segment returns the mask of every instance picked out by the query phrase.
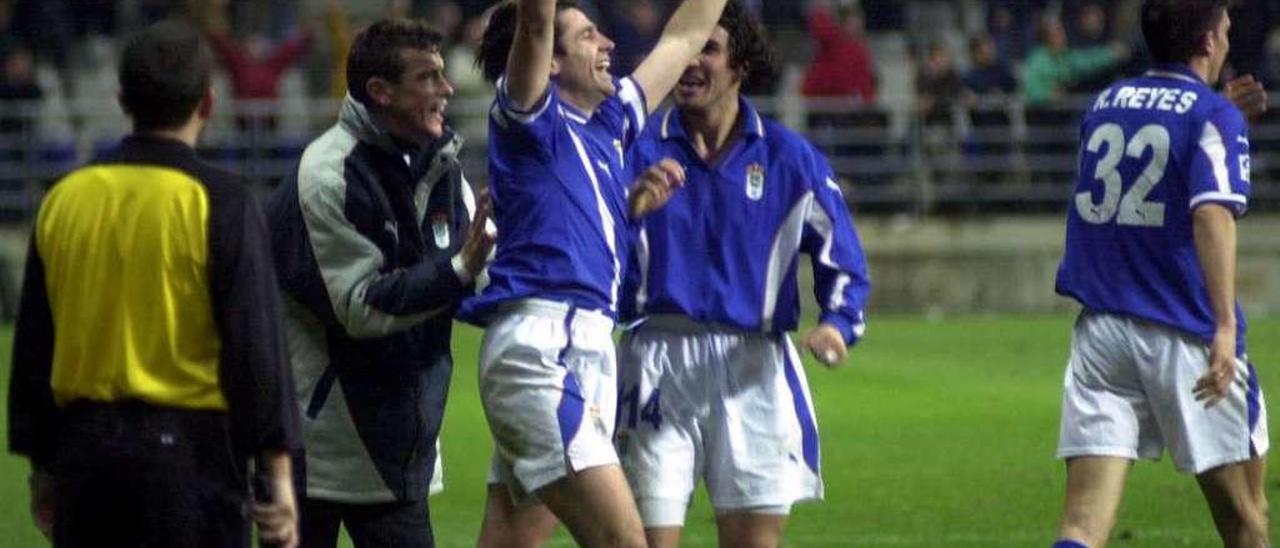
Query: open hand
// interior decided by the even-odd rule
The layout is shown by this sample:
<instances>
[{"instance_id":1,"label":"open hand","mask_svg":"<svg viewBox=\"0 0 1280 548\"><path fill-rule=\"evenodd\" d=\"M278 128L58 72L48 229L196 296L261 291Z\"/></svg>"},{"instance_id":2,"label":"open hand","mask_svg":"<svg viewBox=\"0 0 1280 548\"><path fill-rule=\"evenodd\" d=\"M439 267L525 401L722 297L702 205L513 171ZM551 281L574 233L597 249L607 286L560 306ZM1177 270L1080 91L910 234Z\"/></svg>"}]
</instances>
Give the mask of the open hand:
<instances>
[{"instance_id":1,"label":"open hand","mask_svg":"<svg viewBox=\"0 0 1280 548\"><path fill-rule=\"evenodd\" d=\"M496 235L487 230L492 213L492 201L487 189L480 193L477 198L476 211L469 228L467 238L460 251L464 267L473 277L481 272L485 266L491 250L496 242Z\"/></svg>"},{"instance_id":2,"label":"open hand","mask_svg":"<svg viewBox=\"0 0 1280 548\"><path fill-rule=\"evenodd\" d=\"M1219 331L1215 336L1210 349L1209 364L1208 371L1198 379L1193 389L1196 400L1202 402L1206 408L1213 407L1229 393L1230 388L1236 377L1235 336L1234 332Z\"/></svg>"}]
</instances>

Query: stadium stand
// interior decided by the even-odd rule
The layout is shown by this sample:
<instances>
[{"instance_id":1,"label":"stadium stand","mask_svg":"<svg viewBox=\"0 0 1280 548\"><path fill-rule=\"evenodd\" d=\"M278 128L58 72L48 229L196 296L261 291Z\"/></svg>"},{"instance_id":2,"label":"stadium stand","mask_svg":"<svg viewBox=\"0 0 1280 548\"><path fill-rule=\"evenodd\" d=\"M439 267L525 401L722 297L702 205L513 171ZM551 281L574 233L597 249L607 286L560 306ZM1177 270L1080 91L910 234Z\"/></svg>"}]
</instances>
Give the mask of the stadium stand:
<instances>
[{"instance_id":1,"label":"stadium stand","mask_svg":"<svg viewBox=\"0 0 1280 548\"><path fill-rule=\"evenodd\" d=\"M1062 211L1076 166L1076 120L1092 94L1085 90L1045 105L1023 106L1017 92L969 97L960 89L929 89L934 95L955 95L960 101L945 100L950 113L929 108L926 121L917 105L917 73L929 44L941 44L954 53L956 69L963 73L972 66L966 42L990 32L1002 46L1004 35L1029 31L1008 28L999 14L1008 2L967 0L950 3L920 0L897 3L862 1L868 16L866 41L876 68L877 99L871 104L848 97L804 97L798 92L813 48L805 29L802 4L780 10L783 0L758 2L786 66L772 96L755 98L762 109L809 136L830 157L852 204L864 211L913 214L1041 213ZM96 33L74 38L64 61L35 43L35 72L40 98L26 97L21 90L0 94L0 223L26 223L45 185L72 166L112 146L126 121L115 104L114 60L117 37ZM291 174L306 142L325 126L337 108L328 77L333 71L329 46L322 42L283 75L278 100L237 101L225 70L214 83L223 105L205 136L200 150L209 158L246 175L265 190ZM446 0L391 1L366 3L299 0L289 29L308 26L322 35L326 9L345 8L355 30L363 22L396 9L415 14L435 13ZM1279 176L1280 111L1273 109L1250 129L1254 140L1255 210L1280 203L1280 191L1265 183ZM490 97L473 91L456 97L449 108L453 122L467 140L463 156L471 180L485 184L485 117ZM1070 21L1073 3L1033 2L1013 21L1033 26L1040 16L1053 15ZM117 3L116 34L158 15L130 12L133 2ZM0 20L9 30L0 36L0 55L28 39L13 30L26 22ZM283 25L246 16L232 21L234 32L258 32ZM279 124L237 127L237 119L278 119ZM476 16L484 2L457 2L466 16ZM1022 58L1002 58L998 59L1020 78ZM1123 19L1123 1L1107 15ZM240 12L271 14L271 10L245 8ZM171 2L170 15L187 3ZM1107 24L1115 32L1125 25Z\"/></svg>"}]
</instances>

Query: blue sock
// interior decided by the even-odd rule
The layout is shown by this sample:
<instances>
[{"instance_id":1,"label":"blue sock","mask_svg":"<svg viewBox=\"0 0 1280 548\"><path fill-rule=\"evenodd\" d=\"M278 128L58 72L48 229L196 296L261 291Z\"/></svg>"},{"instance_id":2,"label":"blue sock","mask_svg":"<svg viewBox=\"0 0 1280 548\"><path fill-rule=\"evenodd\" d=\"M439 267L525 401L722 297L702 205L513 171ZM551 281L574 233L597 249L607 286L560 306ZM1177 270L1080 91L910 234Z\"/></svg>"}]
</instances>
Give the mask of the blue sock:
<instances>
[{"instance_id":1,"label":"blue sock","mask_svg":"<svg viewBox=\"0 0 1280 548\"><path fill-rule=\"evenodd\" d=\"M1082 543L1073 540L1061 539L1053 544L1051 548L1089 548Z\"/></svg>"}]
</instances>

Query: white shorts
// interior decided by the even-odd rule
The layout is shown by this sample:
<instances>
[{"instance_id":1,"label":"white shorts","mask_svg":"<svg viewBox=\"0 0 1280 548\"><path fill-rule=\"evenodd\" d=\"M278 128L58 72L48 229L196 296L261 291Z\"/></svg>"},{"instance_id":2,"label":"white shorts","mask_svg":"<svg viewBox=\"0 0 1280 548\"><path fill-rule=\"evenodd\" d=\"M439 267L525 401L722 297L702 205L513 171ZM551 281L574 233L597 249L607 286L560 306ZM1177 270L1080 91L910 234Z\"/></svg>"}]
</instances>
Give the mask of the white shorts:
<instances>
[{"instance_id":1,"label":"white shorts","mask_svg":"<svg viewBox=\"0 0 1280 548\"><path fill-rule=\"evenodd\" d=\"M686 318L659 316L624 335L619 351L620 377L617 448L646 527L681 526L698 478L704 479L712 504L718 514L743 511L785 515L793 502L822 499L823 486L820 474L818 433L805 375L796 351L786 336L754 333L696 324Z\"/></svg>"},{"instance_id":2,"label":"white shorts","mask_svg":"<svg viewBox=\"0 0 1280 548\"><path fill-rule=\"evenodd\" d=\"M1222 465L1243 462L1265 454L1269 447L1265 404L1254 368L1243 359L1237 359L1236 378L1227 397L1208 410L1192 395L1196 381L1207 371L1209 350L1202 340L1170 327L1126 316L1085 312L1077 319L1064 385L1058 457L1101 456L1158 460L1166 446L1178 470L1195 475Z\"/></svg>"},{"instance_id":3,"label":"white shorts","mask_svg":"<svg viewBox=\"0 0 1280 548\"><path fill-rule=\"evenodd\" d=\"M616 408L616 381L615 349L612 337L613 321L602 313L572 308L567 304L530 298L504 309L484 333L479 366L479 387L483 407L494 439L495 453L490 473L490 483L505 483L517 501L574 471L619 462L611 442Z\"/></svg>"}]
</instances>

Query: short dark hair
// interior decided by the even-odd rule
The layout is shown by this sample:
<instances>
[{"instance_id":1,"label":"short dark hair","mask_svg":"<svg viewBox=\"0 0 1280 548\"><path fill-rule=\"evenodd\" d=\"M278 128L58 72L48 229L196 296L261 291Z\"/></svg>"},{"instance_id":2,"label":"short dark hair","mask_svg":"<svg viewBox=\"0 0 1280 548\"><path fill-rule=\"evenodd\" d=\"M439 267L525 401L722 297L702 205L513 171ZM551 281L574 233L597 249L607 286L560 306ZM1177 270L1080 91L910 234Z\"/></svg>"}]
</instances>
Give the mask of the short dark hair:
<instances>
[{"instance_id":1,"label":"short dark hair","mask_svg":"<svg viewBox=\"0 0 1280 548\"><path fill-rule=\"evenodd\" d=\"M503 75L514 39L518 18L516 1L508 0L491 11L481 44L476 53L476 65L481 68L484 78L490 82L495 82ZM562 10L579 8L576 0L557 0L555 10L557 16ZM563 53L563 49L559 41L559 30L558 16L555 25L554 53Z\"/></svg>"},{"instance_id":2,"label":"short dark hair","mask_svg":"<svg viewBox=\"0 0 1280 548\"><path fill-rule=\"evenodd\" d=\"M774 52L766 40L761 26L742 5L739 0L729 0L718 22L719 26L725 29L729 37L728 48L730 67L743 73L742 89L748 93L766 89L771 85L778 69Z\"/></svg>"},{"instance_id":3,"label":"short dark hair","mask_svg":"<svg viewBox=\"0 0 1280 548\"><path fill-rule=\"evenodd\" d=\"M156 23L129 37L122 51L118 75L122 107L134 123L136 131L148 131L174 129L181 126L189 120L210 87L213 61L210 49L201 35L193 26L177 21L169 20Z\"/></svg>"},{"instance_id":4,"label":"short dark hair","mask_svg":"<svg viewBox=\"0 0 1280 548\"><path fill-rule=\"evenodd\" d=\"M1142 30L1149 51L1154 61L1161 63L1185 63L1201 53L1201 44L1205 34L1213 29L1225 14L1230 4L1229 0L1145 0L1142 6Z\"/></svg>"},{"instance_id":5,"label":"short dark hair","mask_svg":"<svg viewBox=\"0 0 1280 548\"><path fill-rule=\"evenodd\" d=\"M376 77L392 82L399 82L406 68L401 53L405 49L429 51L439 51L444 38L442 34L426 22L419 19L392 18L379 20L357 35L351 46L346 68L348 90L353 98L367 106L372 104L366 88L369 80Z\"/></svg>"}]
</instances>

